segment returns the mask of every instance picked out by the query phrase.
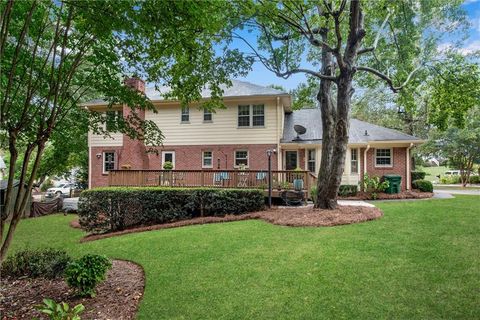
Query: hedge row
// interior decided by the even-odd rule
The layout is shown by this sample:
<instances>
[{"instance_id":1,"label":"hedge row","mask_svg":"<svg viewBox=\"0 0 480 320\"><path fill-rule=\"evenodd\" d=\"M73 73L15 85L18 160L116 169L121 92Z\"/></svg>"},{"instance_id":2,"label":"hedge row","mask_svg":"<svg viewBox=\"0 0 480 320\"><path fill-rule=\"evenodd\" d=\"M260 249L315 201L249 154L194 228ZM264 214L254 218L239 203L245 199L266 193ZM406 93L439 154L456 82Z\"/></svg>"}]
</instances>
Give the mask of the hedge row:
<instances>
[{"instance_id":1,"label":"hedge row","mask_svg":"<svg viewBox=\"0 0 480 320\"><path fill-rule=\"evenodd\" d=\"M411 179L412 181L419 180L424 180L426 175L426 172L418 171L412 171L411 174Z\"/></svg>"},{"instance_id":2,"label":"hedge row","mask_svg":"<svg viewBox=\"0 0 480 320\"><path fill-rule=\"evenodd\" d=\"M78 212L81 226L88 231L96 233L121 230L132 226L160 224L180 220L190 219L197 216L223 216L227 214L241 214L264 209L265 199L262 191L249 189L224 189L202 188L161 188L157 187L127 188L109 187L89 190L84 191L80 196Z\"/></svg>"},{"instance_id":3,"label":"hedge row","mask_svg":"<svg viewBox=\"0 0 480 320\"><path fill-rule=\"evenodd\" d=\"M412 187L415 189L417 189L423 192L433 192L433 185L430 181L426 180L423 180L419 179L421 180L416 180L412 182Z\"/></svg>"}]
</instances>

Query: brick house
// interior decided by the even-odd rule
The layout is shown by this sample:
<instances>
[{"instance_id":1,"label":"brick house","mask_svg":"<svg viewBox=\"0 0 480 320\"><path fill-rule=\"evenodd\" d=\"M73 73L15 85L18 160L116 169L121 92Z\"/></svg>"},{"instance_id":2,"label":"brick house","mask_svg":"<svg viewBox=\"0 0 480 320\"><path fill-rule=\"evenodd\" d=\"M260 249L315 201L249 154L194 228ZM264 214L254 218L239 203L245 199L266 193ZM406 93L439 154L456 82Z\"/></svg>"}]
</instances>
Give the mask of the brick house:
<instances>
[{"instance_id":1,"label":"brick house","mask_svg":"<svg viewBox=\"0 0 480 320\"><path fill-rule=\"evenodd\" d=\"M162 131L165 137L163 146L157 147L158 153L146 153L146 149L142 142L133 140L119 133L113 133L108 139L90 132L88 136L89 156L89 187L108 186L108 171L122 168L139 169L161 169L166 161L172 162L175 170L186 170L193 169L210 170L214 169L229 170L245 167L251 170L265 170L267 166L267 150L277 150L272 159L272 168L278 170L292 170L298 167L316 174L320 168L322 127L320 110L312 108L293 111L291 107L291 96L283 91L234 80L232 87L224 88L224 109L219 109L212 113L199 108L195 103L183 109L177 101L166 101L152 88L145 88L145 83L141 80L132 78L126 81L126 84L146 94L156 107L157 113L148 110L139 115L144 119L153 120ZM365 172L371 175L397 174L402 176L402 190L408 189L410 184L410 149L423 142L420 139L397 131L354 119L350 123L349 140L345 170L342 181L343 184L358 184ZM107 113L107 103L102 100L94 100L84 104L91 110ZM126 116L130 109L125 106L115 106L108 110L108 116ZM297 133L302 126L307 131L302 134ZM203 99L208 99L208 93L204 92Z\"/></svg>"}]
</instances>

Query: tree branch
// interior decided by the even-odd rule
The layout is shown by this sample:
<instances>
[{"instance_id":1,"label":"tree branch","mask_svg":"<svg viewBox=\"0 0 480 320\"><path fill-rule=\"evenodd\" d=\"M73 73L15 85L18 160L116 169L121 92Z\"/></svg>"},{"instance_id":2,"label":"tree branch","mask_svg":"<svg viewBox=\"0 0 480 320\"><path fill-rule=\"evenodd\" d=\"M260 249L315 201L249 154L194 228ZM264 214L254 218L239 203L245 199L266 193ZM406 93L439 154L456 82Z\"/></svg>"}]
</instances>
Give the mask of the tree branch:
<instances>
[{"instance_id":1,"label":"tree branch","mask_svg":"<svg viewBox=\"0 0 480 320\"><path fill-rule=\"evenodd\" d=\"M371 73L383 80L387 83L392 91L396 93L406 86L411 79L414 74L420 69L421 69L421 65L410 72L403 84L399 86L395 86L392 79L378 70L368 67L363 67L361 66L356 68L357 71L363 71Z\"/></svg>"}]
</instances>

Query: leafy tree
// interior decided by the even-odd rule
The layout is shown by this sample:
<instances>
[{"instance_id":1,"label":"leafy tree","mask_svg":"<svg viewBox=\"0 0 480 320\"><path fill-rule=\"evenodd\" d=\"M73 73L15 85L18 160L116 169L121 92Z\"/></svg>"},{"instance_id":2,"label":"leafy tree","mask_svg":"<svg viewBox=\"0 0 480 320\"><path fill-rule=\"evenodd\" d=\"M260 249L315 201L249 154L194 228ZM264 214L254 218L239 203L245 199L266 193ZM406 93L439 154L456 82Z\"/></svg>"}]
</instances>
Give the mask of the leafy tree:
<instances>
[{"instance_id":1,"label":"leafy tree","mask_svg":"<svg viewBox=\"0 0 480 320\"><path fill-rule=\"evenodd\" d=\"M251 59L245 58L236 50L216 50L225 32L236 21L228 15L227 2L205 1L105 1L35 0L21 1L9 0L0 2L0 59L1 63L0 86L0 128L1 146L8 149L10 160L5 209L1 214L0 238L2 242L0 253L0 263L4 259L34 182L41 170L41 163L47 149L53 147L52 153L62 153L66 145L61 142L63 133L71 133L70 127L83 119L89 119L88 125L94 132L108 134L103 128L106 120L103 114L89 113L78 105L93 91L102 95L111 104L127 104L132 110L131 115L116 120L115 129L134 139L142 139L147 146L160 144L164 136L154 122L141 120L138 111L144 109L154 109L150 101L143 95L123 85L123 77L137 74L154 83L169 85L172 89L165 97L178 99L185 104L199 99L201 90L207 85L213 97L207 108L221 104L220 84L229 82L229 78L242 74L250 65ZM13 182L18 169L19 193L13 197ZM12 216L8 231L4 235L5 219Z\"/></svg>"},{"instance_id":2,"label":"leafy tree","mask_svg":"<svg viewBox=\"0 0 480 320\"><path fill-rule=\"evenodd\" d=\"M480 107L475 107L469 111L463 129L452 125L444 131L438 130L433 131L429 140L422 148L424 154L443 157L448 159L450 166L460 169L461 182L464 187L468 183L470 175L473 171L474 165L480 163Z\"/></svg>"},{"instance_id":3,"label":"leafy tree","mask_svg":"<svg viewBox=\"0 0 480 320\"><path fill-rule=\"evenodd\" d=\"M354 79L376 82L380 81L394 92L400 92L419 73L429 56L430 48L434 46L438 33L432 36L430 31L450 28L452 19L463 18L458 1L454 2L445 0L395 1L375 1L347 0L335 1L326 0L322 1L253 1L249 2L239 1L237 5L247 18L243 26L248 29L256 29L259 35L255 44L238 32L234 33L234 37L246 43L252 53L266 68L279 77L287 78L294 74L303 73L312 78L312 87L316 89L315 97L321 109L323 133L322 142L322 156L318 182L318 196L317 207L332 209L337 206L337 195L344 167L348 138L349 120L352 96L354 92Z\"/></svg>"}]
</instances>

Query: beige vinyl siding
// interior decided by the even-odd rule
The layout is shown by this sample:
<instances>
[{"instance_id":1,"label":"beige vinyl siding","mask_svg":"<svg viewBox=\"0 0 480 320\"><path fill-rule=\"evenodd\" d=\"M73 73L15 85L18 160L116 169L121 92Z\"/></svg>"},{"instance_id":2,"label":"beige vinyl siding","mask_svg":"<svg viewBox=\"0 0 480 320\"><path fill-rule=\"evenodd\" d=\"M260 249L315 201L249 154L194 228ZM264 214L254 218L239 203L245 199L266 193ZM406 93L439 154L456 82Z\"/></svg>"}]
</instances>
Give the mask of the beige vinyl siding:
<instances>
[{"instance_id":1,"label":"beige vinyl siding","mask_svg":"<svg viewBox=\"0 0 480 320\"><path fill-rule=\"evenodd\" d=\"M277 144L280 138L278 127L280 123L278 118L277 105L276 100L272 99L267 101L255 100L246 100L230 102L226 102L226 109L218 109L213 113L211 122L203 122L203 109L199 109L197 106L190 106L190 116L189 123L181 123L181 109L179 104L168 104L166 103L157 105L158 114L148 110L145 116L146 120L151 120L155 122L162 131L165 137L164 145L187 145L220 144ZM265 125L261 127L238 128L238 118L238 105L248 105L264 104Z\"/></svg>"},{"instance_id":2,"label":"beige vinyl siding","mask_svg":"<svg viewBox=\"0 0 480 320\"><path fill-rule=\"evenodd\" d=\"M101 147L106 146L104 147L112 146L110 147L117 146L122 146L123 144L123 135L120 133L111 133L110 136L112 137L106 137L105 139L103 135L98 135L94 134L90 131L88 134L88 146L91 147Z\"/></svg>"}]
</instances>

